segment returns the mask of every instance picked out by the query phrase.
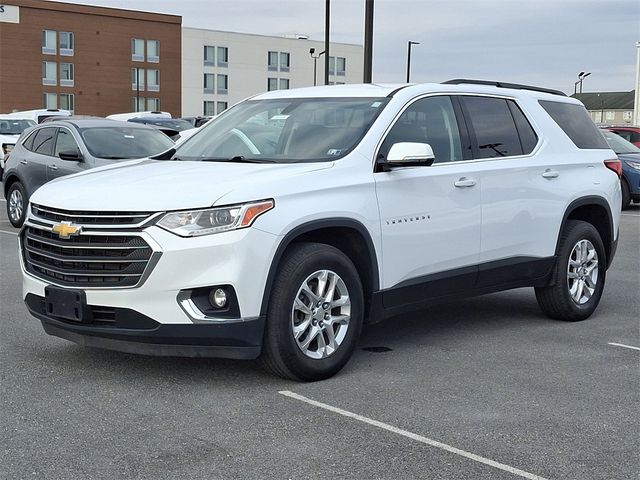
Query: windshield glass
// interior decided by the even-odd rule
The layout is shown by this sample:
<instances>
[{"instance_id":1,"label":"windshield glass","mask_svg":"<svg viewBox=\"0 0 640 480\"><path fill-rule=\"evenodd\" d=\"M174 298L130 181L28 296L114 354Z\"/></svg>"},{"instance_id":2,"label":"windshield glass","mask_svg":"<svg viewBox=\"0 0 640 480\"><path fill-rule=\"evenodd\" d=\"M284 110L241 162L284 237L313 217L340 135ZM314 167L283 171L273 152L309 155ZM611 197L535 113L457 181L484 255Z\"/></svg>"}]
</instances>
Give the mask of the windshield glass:
<instances>
[{"instance_id":1,"label":"windshield glass","mask_svg":"<svg viewBox=\"0 0 640 480\"><path fill-rule=\"evenodd\" d=\"M36 125L35 121L31 120L23 119L18 120L8 119L0 119L0 134L5 135L17 135L21 134L24 130L32 126Z\"/></svg>"},{"instance_id":2,"label":"windshield glass","mask_svg":"<svg viewBox=\"0 0 640 480\"><path fill-rule=\"evenodd\" d=\"M142 158L154 155L172 148L174 144L166 135L159 131L150 128L104 127L82 129L81 134L91 155L98 158L113 159L127 159Z\"/></svg>"},{"instance_id":3,"label":"windshield glass","mask_svg":"<svg viewBox=\"0 0 640 480\"><path fill-rule=\"evenodd\" d=\"M161 127L170 128L177 131L182 131L188 129L194 128L192 124L186 120L178 119L168 119L146 118L135 118L128 121L136 123L149 124Z\"/></svg>"},{"instance_id":4,"label":"windshield glass","mask_svg":"<svg viewBox=\"0 0 640 480\"><path fill-rule=\"evenodd\" d=\"M182 160L205 160L292 163L305 162L332 161L344 156L355 147L387 103L388 98L314 98L296 99L289 98L270 100L251 100L239 104L204 126L200 132L177 149L176 157Z\"/></svg>"},{"instance_id":5,"label":"windshield glass","mask_svg":"<svg viewBox=\"0 0 640 480\"><path fill-rule=\"evenodd\" d=\"M618 135L614 133L607 130L601 130L607 142L612 150L617 154L621 154L640 153L640 149L634 145Z\"/></svg>"}]
</instances>

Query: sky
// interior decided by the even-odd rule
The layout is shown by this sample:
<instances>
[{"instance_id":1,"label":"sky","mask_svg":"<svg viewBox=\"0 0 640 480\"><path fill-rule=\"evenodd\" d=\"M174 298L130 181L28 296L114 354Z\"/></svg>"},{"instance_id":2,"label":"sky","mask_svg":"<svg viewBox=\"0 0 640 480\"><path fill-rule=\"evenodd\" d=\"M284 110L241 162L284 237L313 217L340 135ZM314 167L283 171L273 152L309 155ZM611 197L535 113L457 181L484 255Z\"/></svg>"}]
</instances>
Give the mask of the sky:
<instances>
[{"instance_id":1,"label":"sky","mask_svg":"<svg viewBox=\"0 0 640 480\"><path fill-rule=\"evenodd\" d=\"M603 91L628 91L634 89L637 53L636 42L640 41L640 0L375 0L373 82L405 82L407 46L409 40L421 43L412 47L412 82L439 82L454 78L475 78L537 85L572 93L579 71L592 72L583 85L584 92ZM67 3L79 3L175 14L183 16L183 26L272 35L305 34L314 40L324 40L324 0L84 0L77 2L67 0ZM331 0L331 41L362 44L364 35L364 0Z\"/></svg>"}]
</instances>

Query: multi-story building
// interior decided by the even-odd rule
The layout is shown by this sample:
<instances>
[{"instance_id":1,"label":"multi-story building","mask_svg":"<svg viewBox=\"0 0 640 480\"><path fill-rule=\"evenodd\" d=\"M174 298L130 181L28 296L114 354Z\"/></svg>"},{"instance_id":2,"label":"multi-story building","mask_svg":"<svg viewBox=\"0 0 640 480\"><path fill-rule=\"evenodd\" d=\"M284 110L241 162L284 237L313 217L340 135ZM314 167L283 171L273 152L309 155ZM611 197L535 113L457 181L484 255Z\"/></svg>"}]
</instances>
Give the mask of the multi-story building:
<instances>
[{"instance_id":1,"label":"multi-story building","mask_svg":"<svg viewBox=\"0 0 640 480\"><path fill-rule=\"evenodd\" d=\"M324 55L320 55L324 50L324 42L310 41L305 37L278 37L191 28L182 28L182 111L185 116L218 114L233 104L245 98L265 91L312 86L315 82L320 85L324 83ZM335 84L363 82L363 49L361 45L330 43L329 82ZM309 53L313 47L314 57Z\"/></svg>"},{"instance_id":2,"label":"multi-story building","mask_svg":"<svg viewBox=\"0 0 640 480\"><path fill-rule=\"evenodd\" d=\"M68 109L78 114L106 116L113 113L146 110L165 110L178 117L181 113L181 16L169 15L38 0L11 0L0 9L0 112L46 108Z\"/></svg>"}]
</instances>

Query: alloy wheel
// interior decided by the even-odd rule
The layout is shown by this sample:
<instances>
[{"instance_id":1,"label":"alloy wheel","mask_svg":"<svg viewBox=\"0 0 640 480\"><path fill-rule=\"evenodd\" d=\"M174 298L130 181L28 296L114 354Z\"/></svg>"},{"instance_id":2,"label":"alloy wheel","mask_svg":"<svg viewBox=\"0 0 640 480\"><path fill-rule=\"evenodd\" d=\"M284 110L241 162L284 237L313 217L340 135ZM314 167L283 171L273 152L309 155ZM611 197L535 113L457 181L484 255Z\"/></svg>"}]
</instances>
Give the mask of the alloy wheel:
<instances>
[{"instance_id":1,"label":"alloy wheel","mask_svg":"<svg viewBox=\"0 0 640 480\"><path fill-rule=\"evenodd\" d=\"M24 204L22 195L20 191L16 188L11 194L9 198L9 216L13 222L18 222L22 217L24 208Z\"/></svg>"},{"instance_id":2,"label":"alloy wheel","mask_svg":"<svg viewBox=\"0 0 640 480\"><path fill-rule=\"evenodd\" d=\"M583 305L590 300L596 288L598 280L598 257L597 252L594 246L589 240L584 239L577 242L574 246L569 257L567 273L567 286L571 297L574 302L579 305Z\"/></svg>"}]
</instances>

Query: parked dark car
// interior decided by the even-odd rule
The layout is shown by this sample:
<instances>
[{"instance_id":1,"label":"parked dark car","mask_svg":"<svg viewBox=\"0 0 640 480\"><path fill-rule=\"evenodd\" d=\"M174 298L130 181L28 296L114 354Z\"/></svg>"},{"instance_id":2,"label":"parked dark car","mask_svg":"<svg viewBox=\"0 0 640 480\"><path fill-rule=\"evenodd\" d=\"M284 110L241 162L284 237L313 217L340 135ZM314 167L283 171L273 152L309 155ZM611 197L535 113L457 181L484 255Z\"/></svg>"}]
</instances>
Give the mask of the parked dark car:
<instances>
[{"instance_id":1,"label":"parked dark car","mask_svg":"<svg viewBox=\"0 0 640 480\"><path fill-rule=\"evenodd\" d=\"M177 118L168 118L157 116L150 116L144 117L137 117L127 120L129 122L150 125L155 127L160 130L175 141L179 136L179 132L193 128L190 122Z\"/></svg>"},{"instance_id":2,"label":"parked dark car","mask_svg":"<svg viewBox=\"0 0 640 480\"><path fill-rule=\"evenodd\" d=\"M622 193L622 209L628 208L631 202L640 203L640 149L620 136L606 129L602 130L604 136L612 150L616 153L622 164L622 175L620 180Z\"/></svg>"},{"instance_id":3,"label":"parked dark car","mask_svg":"<svg viewBox=\"0 0 640 480\"><path fill-rule=\"evenodd\" d=\"M197 116L193 117L183 117L181 120L187 121L191 124L193 128L198 128L200 127L206 123L212 118L214 117L211 116Z\"/></svg>"},{"instance_id":4,"label":"parked dark car","mask_svg":"<svg viewBox=\"0 0 640 480\"><path fill-rule=\"evenodd\" d=\"M634 126L605 126L606 130L610 131L618 135L627 141L631 143L637 147L640 147L640 127Z\"/></svg>"},{"instance_id":5,"label":"parked dark car","mask_svg":"<svg viewBox=\"0 0 640 480\"><path fill-rule=\"evenodd\" d=\"M28 200L35 190L45 183L59 177L110 164L121 161L148 157L170 149L175 144L158 129L144 125L104 119L78 119L47 122L24 132L17 142L13 150L5 160L4 187L7 212L10 222L16 227L20 227L25 219Z\"/></svg>"}]
</instances>

